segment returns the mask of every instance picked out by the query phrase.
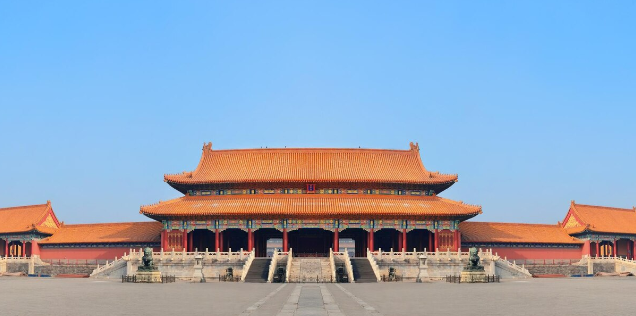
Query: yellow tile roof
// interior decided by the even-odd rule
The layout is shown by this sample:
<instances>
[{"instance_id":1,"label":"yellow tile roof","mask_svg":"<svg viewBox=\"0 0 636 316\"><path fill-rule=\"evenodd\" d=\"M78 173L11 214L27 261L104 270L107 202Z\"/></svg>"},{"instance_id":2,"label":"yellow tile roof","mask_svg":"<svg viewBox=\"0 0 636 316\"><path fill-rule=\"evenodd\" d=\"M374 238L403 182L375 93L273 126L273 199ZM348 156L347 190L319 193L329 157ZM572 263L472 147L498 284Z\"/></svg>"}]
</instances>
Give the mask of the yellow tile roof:
<instances>
[{"instance_id":1,"label":"yellow tile roof","mask_svg":"<svg viewBox=\"0 0 636 316\"><path fill-rule=\"evenodd\" d=\"M619 208L578 204L572 201L570 211L574 214L576 219L581 225L568 227L570 233L578 233L587 230L595 232L606 233L636 234L636 208L627 209L623 208Z\"/></svg>"},{"instance_id":2,"label":"yellow tile roof","mask_svg":"<svg viewBox=\"0 0 636 316\"><path fill-rule=\"evenodd\" d=\"M517 243L556 244L581 244L581 241L568 235L565 229L558 225L538 224L507 223L485 222L475 222L469 221L460 223L460 229L463 242L503 243Z\"/></svg>"},{"instance_id":3,"label":"yellow tile roof","mask_svg":"<svg viewBox=\"0 0 636 316\"><path fill-rule=\"evenodd\" d=\"M145 243L156 242L160 242L160 233L163 225L159 222L125 222L123 223L109 223L87 224L64 225L60 227L56 233L40 242L42 244L97 243L130 243L141 242Z\"/></svg>"},{"instance_id":4,"label":"yellow tile roof","mask_svg":"<svg viewBox=\"0 0 636 316\"><path fill-rule=\"evenodd\" d=\"M51 234L56 231L59 223L53 212L50 201L45 204L0 208L0 233L16 233L34 231L38 231L47 234Z\"/></svg>"},{"instance_id":5,"label":"yellow tile roof","mask_svg":"<svg viewBox=\"0 0 636 316\"><path fill-rule=\"evenodd\" d=\"M263 219L274 218L339 218L343 219L384 218L398 218L402 219L419 218L469 218L481 213L481 207L454 201L435 196L390 196L368 195L324 194L288 194L260 195L214 196L186 196L152 205L142 206L139 212L152 218L179 217L255 218Z\"/></svg>"},{"instance_id":6,"label":"yellow tile roof","mask_svg":"<svg viewBox=\"0 0 636 316\"><path fill-rule=\"evenodd\" d=\"M198 166L193 172L165 175L164 180L169 183L184 184L228 183L269 183L278 182L295 183L299 182L314 183L353 183L393 183L416 184L451 184L457 181L457 175L450 175L427 171L421 161L418 145L411 143L411 150L347 149L310 148L260 149L212 150L210 143L205 146Z\"/></svg>"}]
</instances>

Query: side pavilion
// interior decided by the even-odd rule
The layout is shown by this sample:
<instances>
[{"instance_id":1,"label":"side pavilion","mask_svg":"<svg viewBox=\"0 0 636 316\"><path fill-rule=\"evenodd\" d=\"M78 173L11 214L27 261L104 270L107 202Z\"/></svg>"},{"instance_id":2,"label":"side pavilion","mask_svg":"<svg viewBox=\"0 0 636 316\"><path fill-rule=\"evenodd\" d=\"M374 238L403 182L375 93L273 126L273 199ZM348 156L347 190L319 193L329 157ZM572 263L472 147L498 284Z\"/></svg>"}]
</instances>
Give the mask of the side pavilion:
<instances>
[{"instance_id":1,"label":"side pavilion","mask_svg":"<svg viewBox=\"0 0 636 316\"><path fill-rule=\"evenodd\" d=\"M45 204L0 208L0 253L6 257L27 257L40 254L38 242L43 239L52 235L60 227L60 223L55 215L51 206L51 201Z\"/></svg>"}]
</instances>

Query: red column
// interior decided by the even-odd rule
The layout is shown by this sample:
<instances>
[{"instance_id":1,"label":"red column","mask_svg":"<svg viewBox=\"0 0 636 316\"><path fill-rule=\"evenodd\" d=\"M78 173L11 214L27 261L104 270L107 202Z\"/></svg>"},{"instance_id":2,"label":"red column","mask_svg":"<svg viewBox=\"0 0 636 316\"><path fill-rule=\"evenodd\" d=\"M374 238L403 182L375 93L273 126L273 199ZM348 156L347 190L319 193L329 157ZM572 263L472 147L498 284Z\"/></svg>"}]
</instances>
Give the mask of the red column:
<instances>
[{"instance_id":1,"label":"red column","mask_svg":"<svg viewBox=\"0 0 636 316\"><path fill-rule=\"evenodd\" d=\"M220 246L220 250L221 252L225 251L224 248L225 250L224 238L225 232L220 232L219 240Z\"/></svg>"},{"instance_id":2,"label":"red column","mask_svg":"<svg viewBox=\"0 0 636 316\"><path fill-rule=\"evenodd\" d=\"M183 249L180 250L188 250L188 234L187 230L184 230L182 234L182 241Z\"/></svg>"},{"instance_id":3,"label":"red column","mask_svg":"<svg viewBox=\"0 0 636 316\"><path fill-rule=\"evenodd\" d=\"M193 236L193 232L189 232L188 235L188 250L189 252L193 252L194 251Z\"/></svg>"},{"instance_id":4,"label":"red column","mask_svg":"<svg viewBox=\"0 0 636 316\"><path fill-rule=\"evenodd\" d=\"M5 241L5 247L4 256L7 257L9 256L9 241L7 238Z\"/></svg>"},{"instance_id":5,"label":"red column","mask_svg":"<svg viewBox=\"0 0 636 316\"><path fill-rule=\"evenodd\" d=\"M615 258L617 255L617 241L618 240L614 239L613 244L613 254Z\"/></svg>"},{"instance_id":6,"label":"red column","mask_svg":"<svg viewBox=\"0 0 636 316\"><path fill-rule=\"evenodd\" d=\"M31 245L31 256L36 255L40 256L40 250L38 242L36 240L32 240Z\"/></svg>"},{"instance_id":7,"label":"red column","mask_svg":"<svg viewBox=\"0 0 636 316\"><path fill-rule=\"evenodd\" d=\"M398 234L398 243L396 251L402 251L399 249L401 249L403 242L403 234L401 234L398 230L397 236Z\"/></svg>"},{"instance_id":8,"label":"red column","mask_svg":"<svg viewBox=\"0 0 636 316\"><path fill-rule=\"evenodd\" d=\"M22 257L26 257L26 242L24 241L22 241Z\"/></svg>"},{"instance_id":9,"label":"red column","mask_svg":"<svg viewBox=\"0 0 636 316\"><path fill-rule=\"evenodd\" d=\"M600 248L599 241L597 241L595 242L596 248L596 257L600 256Z\"/></svg>"},{"instance_id":10,"label":"red column","mask_svg":"<svg viewBox=\"0 0 636 316\"><path fill-rule=\"evenodd\" d=\"M433 233L430 231L428 231L429 239L428 247L427 251L434 251L433 244Z\"/></svg>"},{"instance_id":11,"label":"red column","mask_svg":"<svg viewBox=\"0 0 636 316\"><path fill-rule=\"evenodd\" d=\"M437 251L438 247L439 249L439 244L438 231L436 228L434 231L434 247L433 251Z\"/></svg>"},{"instance_id":12,"label":"red column","mask_svg":"<svg viewBox=\"0 0 636 316\"><path fill-rule=\"evenodd\" d=\"M369 247L370 251L374 251L374 232L373 228L371 228L369 234L370 234L369 241Z\"/></svg>"},{"instance_id":13,"label":"red column","mask_svg":"<svg viewBox=\"0 0 636 316\"><path fill-rule=\"evenodd\" d=\"M583 246L582 251L582 255L585 255L590 256L591 254L591 245L590 240L586 240Z\"/></svg>"},{"instance_id":14,"label":"red column","mask_svg":"<svg viewBox=\"0 0 636 316\"><path fill-rule=\"evenodd\" d=\"M461 231L457 230L457 249L459 250L456 250L461 252Z\"/></svg>"},{"instance_id":15,"label":"red column","mask_svg":"<svg viewBox=\"0 0 636 316\"><path fill-rule=\"evenodd\" d=\"M248 228L248 251L252 251L253 247L253 233L251 228Z\"/></svg>"},{"instance_id":16,"label":"red column","mask_svg":"<svg viewBox=\"0 0 636 316\"><path fill-rule=\"evenodd\" d=\"M451 232L453 232L453 243L451 249L456 248L457 242L457 231L455 230Z\"/></svg>"},{"instance_id":17,"label":"red column","mask_svg":"<svg viewBox=\"0 0 636 316\"><path fill-rule=\"evenodd\" d=\"M288 233L286 228L284 228L283 231L283 251L285 252L289 251L288 246ZM336 230L336 237L337 235L337 228ZM337 245L337 240L336 243Z\"/></svg>"},{"instance_id":18,"label":"red column","mask_svg":"<svg viewBox=\"0 0 636 316\"><path fill-rule=\"evenodd\" d=\"M402 234L402 251L407 251L407 233L406 229L403 229Z\"/></svg>"},{"instance_id":19,"label":"red column","mask_svg":"<svg viewBox=\"0 0 636 316\"><path fill-rule=\"evenodd\" d=\"M633 245L632 258L632 260L635 260L636 258L636 241L632 241Z\"/></svg>"},{"instance_id":20,"label":"red column","mask_svg":"<svg viewBox=\"0 0 636 316\"><path fill-rule=\"evenodd\" d=\"M333 251L335 252L339 252L339 229L337 228L335 228L334 233L334 241L333 243L334 247Z\"/></svg>"},{"instance_id":21,"label":"red column","mask_svg":"<svg viewBox=\"0 0 636 316\"><path fill-rule=\"evenodd\" d=\"M220 245L219 234L220 236L219 232L219 229L215 229L215 250L213 251L220 251L219 249Z\"/></svg>"}]
</instances>

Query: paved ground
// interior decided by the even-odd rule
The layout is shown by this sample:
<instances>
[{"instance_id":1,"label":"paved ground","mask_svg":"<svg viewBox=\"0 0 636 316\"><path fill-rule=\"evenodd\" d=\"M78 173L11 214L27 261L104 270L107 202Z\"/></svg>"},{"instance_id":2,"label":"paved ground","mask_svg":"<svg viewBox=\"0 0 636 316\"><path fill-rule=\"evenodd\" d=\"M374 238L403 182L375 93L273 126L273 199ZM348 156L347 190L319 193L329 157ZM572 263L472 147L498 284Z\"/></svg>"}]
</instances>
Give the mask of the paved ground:
<instances>
[{"instance_id":1,"label":"paved ground","mask_svg":"<svg viewBox=\"0 0 636 316\"><path fill-rule=\"evenodd\" d=\"M217 283L123 284L118 282L87 279L63 279L0 277L0 315L226 315L264 316L269 315L319 315L332 316L383 315L387 316L416 315L634 315L636 308L632 297L636 290L636 277L631 277L511 280L496 284L449 284L441 282L426 283L334 284L284 284Z\"/></svg>"}]
</instances>

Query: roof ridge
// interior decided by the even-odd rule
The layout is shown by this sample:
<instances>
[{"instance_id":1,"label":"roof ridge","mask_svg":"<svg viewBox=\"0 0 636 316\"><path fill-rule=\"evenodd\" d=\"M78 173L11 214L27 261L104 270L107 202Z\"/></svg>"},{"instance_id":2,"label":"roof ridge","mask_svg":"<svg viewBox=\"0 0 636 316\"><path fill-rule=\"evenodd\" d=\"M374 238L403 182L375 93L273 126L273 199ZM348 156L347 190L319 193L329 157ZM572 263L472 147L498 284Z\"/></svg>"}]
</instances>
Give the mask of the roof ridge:
<instances>
[{"instance_id":1,"label":"roof ridge","mask_svg":"<svg viewBox=\"0 0 636 316\"><path fill-rule=\"evenodd\" d=\"M47 203L42 204L26 205L19 206L16 206L0 208L0 212L3 211L8 210L12 210L22 208L39 207L48 206L51 204Z\"/></svg>"},{"instance_id":2,"label":"roof ridge","mask_svg":"<svg viewBox=\"0 0 636 316\"><path fill-rule=\"evenodd\" d=\"M155 223L159 223L156 221L143 221L141 222L118 222L98 223L91 223L71 224L66 224L62 225L66 228L70 226L87 226L104 225L104 226L108 225L112 225L131 224L136 224Z\"/></svg>"},{"instance_id":3,"label":"roof ridge","mask_svg":"<svg viewBox=\"0 0 636 316\"><path fill-rule=\"evenodd\" d=\"M610 209L614 210L623 211L634 212L634 208L623 208L607 206L596 205L580 204L574 203L572 204L576 207L577 206L590 207L597 208Z\"/></svg>"},{"instance_id":4,"label":"roof ridge","mask_svg":"<svg viewBox=\"0 0 636 316\"><path fill-rule=\"evenodd\" d=\"M533 223L525 223L505 222L496 222L476 221L464 221L467 222L471 223L490 224L495 224L514 225L518 225L537 226L541 226L558 227L562 227L557 224L551 224L541 223L537 224Z\"/></svg>"},{"instance_id":5,"label":"roof ridge","mask_svg":"<svg viewBox=\"0 0 636 316\"><path fill-rule=\"evenodd\" d=\"M253 151L257 152L262 151L281 151L300 152L305 151L309 152L314 151L330 151L339 152L343 151L360 152L382 152L409 153L415 151L419 151L419 145L411 142L409 149L386 149L382 148L342 147L287 147L279 148L281 147L249 148L242 148L220 149L213 150L210 143L204 144L203 151L216 152L240 152Z\"/></svg>"}]
</instances>

